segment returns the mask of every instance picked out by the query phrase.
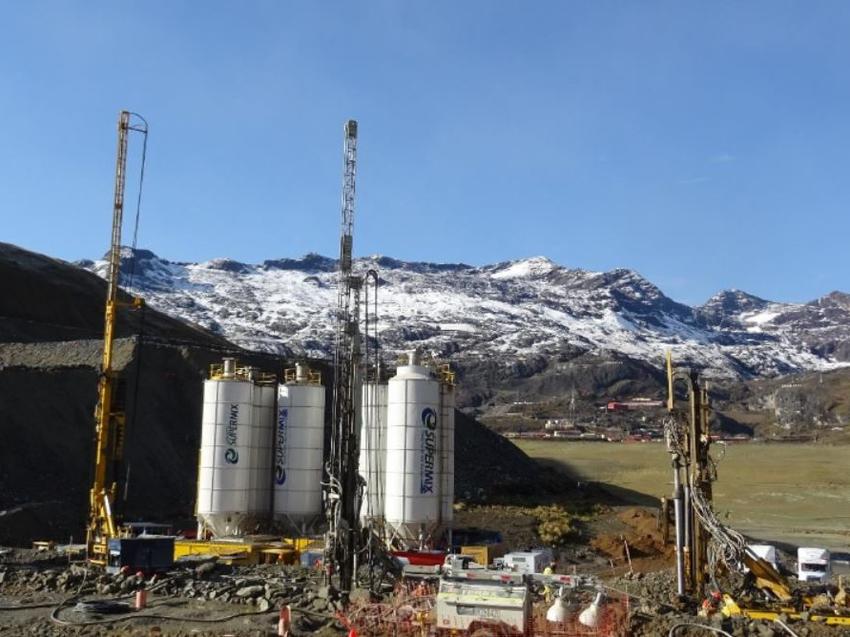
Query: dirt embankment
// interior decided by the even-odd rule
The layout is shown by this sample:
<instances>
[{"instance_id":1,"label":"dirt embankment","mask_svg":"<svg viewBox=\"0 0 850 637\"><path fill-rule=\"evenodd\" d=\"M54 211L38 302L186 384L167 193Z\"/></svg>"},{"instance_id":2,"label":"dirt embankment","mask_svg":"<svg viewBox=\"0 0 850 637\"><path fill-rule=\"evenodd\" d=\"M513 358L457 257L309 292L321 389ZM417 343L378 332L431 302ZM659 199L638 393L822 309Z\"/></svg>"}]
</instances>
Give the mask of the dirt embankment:
<instances>
[{"instance_id":1,"label":"dirt embankment","mask_svg":"<svg viewBox=\"0 0 850 637\"><path fill-rule=\"evenodd\" d=\"M97 386L97 368L90 364L63 366L51 357L58 351L55 343L49 343L40 354L36 345L27 344L31 365L8 366L0 370L0 462L0 530L0 543L19 543L35 537L65 540L70 536L80 537L92 475L94 420ZM121 375L128 419L122 476L128 476L126 517L132 518L183 520L192 518L199 444L203 378L210 363L220 360L220 353L201 347L143 344L133 349ZM63 343L60 349L71 360L83 362L93 351L88 341L75 348L72 343Z\"/></svg>"},{"instance_id":2,"label":"dirt embankment","mask_svg":"<svg viewBox=\"0 0 850 637\"><path fill-rule=\"evenodd\" d=\"M102 338L106 283L96 275L66 262L0 242L0 279L3 283L3 293L0 297L0 342L15 342L75 341ZM199 327L148 308L143 311L129 309L130 296L122 291L118 295L122 303L117 312L116 337L134 336L141 331L150 336L202 345L234 348L227 340Z\"/></svg>"}]
</instances>

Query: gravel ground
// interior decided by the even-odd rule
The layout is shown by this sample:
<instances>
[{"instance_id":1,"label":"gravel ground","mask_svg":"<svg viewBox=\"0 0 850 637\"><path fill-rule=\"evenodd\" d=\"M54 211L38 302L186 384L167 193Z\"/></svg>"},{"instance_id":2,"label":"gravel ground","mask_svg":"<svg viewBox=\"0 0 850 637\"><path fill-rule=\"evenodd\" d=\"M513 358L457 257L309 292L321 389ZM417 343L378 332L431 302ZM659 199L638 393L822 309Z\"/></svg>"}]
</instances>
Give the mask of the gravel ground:
<instances>
[{"instance_id":1,"label":"gravel ground","mask_svg":"<svg viewBox=\"0 0 850 637\"><path fill-rule=\"evenodd\" d=\"M43 636L78 635L84 637L107 635L270 635L276 631L279 607L288 604L293 608L293 636L320 634L327 637L346 634L335 614L342 609L340 601L321 582L320 573L299 567L270 565L250 567L230 567L204 556L180 562L172 572L145 580L133 574L111 576L79 564L70 564L58 553L0 549L0 635ZM668 571L624 576L605 581L612 597L625 592L631 597L631 636L636 637L664 636L679 624L676 635L711 635L694 624L720 628L737 637L778 637L787 633L770 622L716 616L702 619L683 610L676 600L673 575ZM790 621L786 622L801 637L833 637L850 635L850 629ZM141 612L120 607L115 614L109 613L114 603L130 604L136 591L143 588L148 590L148 607ZM77 607L78 602L110 600L107 607Z\"/></svg>"},{"instance_id":2,"label":"gravel ground","mask_svg":"<svg viewBox=\"0 0 850 637\"><path fill-rule=\"evenodd\" d=\"M279 610L283 605L291 605L294 614L293 634L297 636L318 633L336 634L342 630L334 618L342 603L321 583L319 573L298 567L268 565L252 567L232 567L219 564L212 557L184 561L168 574L144 579L133 574L110 575L78 564L69 564L65 558L54 553L36 553L25 550L13 550L0 557L0 635L59 635L152 634L155 627L164 635L268 634L276 629ZM131 604L135 592L143 588L148 590L148 608L140 612L118 607L121 612L110 613L112 602ZM108 607L78 607L76 603L109 600Z\"/></svg>"}]
</instances>

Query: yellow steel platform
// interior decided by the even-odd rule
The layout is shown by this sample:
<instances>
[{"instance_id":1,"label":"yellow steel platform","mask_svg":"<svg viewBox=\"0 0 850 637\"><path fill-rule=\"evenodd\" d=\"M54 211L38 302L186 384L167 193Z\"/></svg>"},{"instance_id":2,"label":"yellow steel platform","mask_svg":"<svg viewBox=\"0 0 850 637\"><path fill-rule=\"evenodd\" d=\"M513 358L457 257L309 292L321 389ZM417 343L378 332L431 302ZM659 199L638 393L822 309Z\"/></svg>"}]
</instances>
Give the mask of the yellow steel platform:
<instances>
[{"instance_id":1,"label":"yellow steel platform","mask_svg":"<svg viewBox=\"0 0 850 637\"><path fill-rule=\"evenodd\" d=\"M267 536L248 536L244 538L206 540L176 540L174 546L174 560L190 555L216 555L222 563L240 565L252 565L267 563L298 564L301 552L309 548L317 548L322 546L321 541L313 538L285 538L279 539Z\"/></svg>"}]
</instances>

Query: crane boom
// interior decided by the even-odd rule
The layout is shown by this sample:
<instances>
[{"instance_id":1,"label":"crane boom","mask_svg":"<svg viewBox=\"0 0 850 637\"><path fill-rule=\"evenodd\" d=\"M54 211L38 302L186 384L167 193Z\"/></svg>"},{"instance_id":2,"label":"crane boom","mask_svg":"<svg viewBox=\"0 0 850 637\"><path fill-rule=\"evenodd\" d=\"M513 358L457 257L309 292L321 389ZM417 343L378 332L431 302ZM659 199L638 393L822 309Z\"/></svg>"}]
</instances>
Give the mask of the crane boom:
<instances>
[{"instance_id":1,"label":"crane boom","mask_svg":"<svg viewBox=\"0 0 850 637\"><path fill-rule=\"evenodd\" d=\"M328 530L326 546L326 563L331 567L327 574L329 585L332 572L336 570L340 591L346 596L353 584L359 520L359 499L361 491L358 474L358 458L359 452L355 405L359 384L358 372L361 356L359 325L359 301L363 278L352 274L353 229L356 167L357 121L349 120L344 127L344 156L340 247L334 365L334 382L331 445L328 461L325 501Z\"/></svg>"},{"instance_id":2,"label":"crane boom","mask_svg":"<svg viewBox=\"0 0 850 637\"><path fill-rule=\"evenodd\" d=\"M116 372L113 368L113 348L118 302L121 250L121 240L129 131L134 130L147 135L147 126L143 119L140 126L132 126L130 122L131 112L121 111L119 115L111 240L107 276L107 296L105 305L103 354L98 384L98 400L95 410L95 450L93 483L90 491L86 546L88 561L98 564L106 565L108 540L117 535L117 529L114 508L118 495L119 466L122 460L126 419L123 404L123 398L117 390ZM141 299L134 299L133 304L136 308L142 304Z\"/></svg>"}]
</instances>

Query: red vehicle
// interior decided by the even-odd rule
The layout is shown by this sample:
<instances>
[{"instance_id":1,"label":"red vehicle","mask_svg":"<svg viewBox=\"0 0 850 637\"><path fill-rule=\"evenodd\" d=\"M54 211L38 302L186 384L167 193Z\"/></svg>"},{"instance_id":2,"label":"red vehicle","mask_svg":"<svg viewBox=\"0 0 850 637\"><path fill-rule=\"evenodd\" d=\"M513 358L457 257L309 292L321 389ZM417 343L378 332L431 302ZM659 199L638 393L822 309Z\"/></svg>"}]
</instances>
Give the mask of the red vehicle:
<instances>
[{"instance_id":1,"label":"red vehicle","mask_svg":"<svg viewBox=\"0 0 850 637\"><path fill-rule=\"evenodd\" d=\"M418 551L415 550L411 551L396 551L392 552L393 556L407 561L410 565L419 566L435 566L443 564L447 553L444 551Z\"/></svg>"}]
</instances>

